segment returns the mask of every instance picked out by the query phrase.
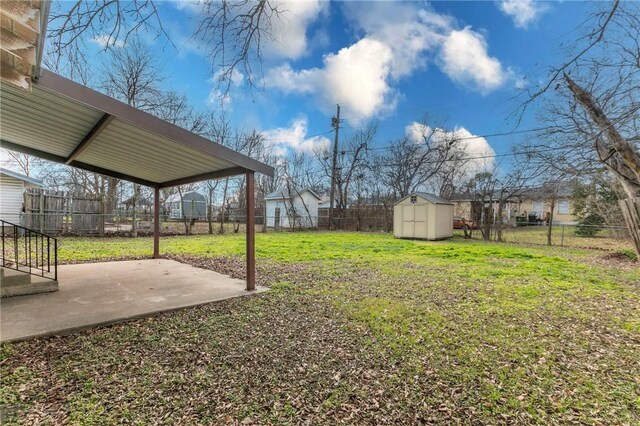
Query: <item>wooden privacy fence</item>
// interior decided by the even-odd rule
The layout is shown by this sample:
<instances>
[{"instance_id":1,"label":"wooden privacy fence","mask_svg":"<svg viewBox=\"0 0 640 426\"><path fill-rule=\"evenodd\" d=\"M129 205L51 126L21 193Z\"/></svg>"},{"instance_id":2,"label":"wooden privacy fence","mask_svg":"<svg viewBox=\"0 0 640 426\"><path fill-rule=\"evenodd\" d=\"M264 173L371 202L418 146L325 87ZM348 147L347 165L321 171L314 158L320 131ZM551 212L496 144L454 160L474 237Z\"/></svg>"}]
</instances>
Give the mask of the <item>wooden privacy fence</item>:
<instances>
[{"instance_id":1,"label":"wooden privacy fence","mask_svg":"<svg viewBox=\"0 0 640 426\"><path fill-rule=\"evenodd\" d=\"M337 209L334 210L333 227L335 229L355 231L381 231L390 232L393 228L393 208L382 206L361 206L355 205L341 212ZM318 209L318 229L329 229L329 209L323 207Z\"/></svg>"},{"instance_id":2,"label":"wooden privacy fence","mask_svg":"<svg viewBox=\"0 0 640 426\"><path fill-rule=\"evenodd\" d=\"M24 194L24 226L31 229L50 234L67 234L104 233L104 203L101 198L87 194L57 191L34 188L28 188Z\"/></svg>"}]
</instances>

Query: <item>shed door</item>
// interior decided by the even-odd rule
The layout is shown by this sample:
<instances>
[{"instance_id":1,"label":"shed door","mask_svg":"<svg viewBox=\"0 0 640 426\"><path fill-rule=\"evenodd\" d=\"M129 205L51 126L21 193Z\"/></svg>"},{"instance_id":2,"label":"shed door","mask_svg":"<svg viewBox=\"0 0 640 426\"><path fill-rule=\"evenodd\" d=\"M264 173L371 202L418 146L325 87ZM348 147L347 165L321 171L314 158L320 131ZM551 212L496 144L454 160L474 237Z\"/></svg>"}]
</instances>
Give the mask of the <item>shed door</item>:
<instances>
[{"instance_id":1,"label":"shed door","mask_svg":"<svg viewBox=\"0 0 640 426\"><path fill-rule=\"evenodd\" d=\"M414 205L414 237L427 237L427 211L428 205Z\"/></svg>"},{"instance_id":2,"label":"shed door","mask_svg":"<svg viewBox=\"0 0 640 426\"><path fill-rule=\"evenodd\" d=\"M280 207L276 207L275 210L274 226L275 228L279 228L280 226L280 213L281 215Z\"/></svg>"},{"instance_id":3,"label":"shed door","mask_svg":"<svg viewBox=\"0 0 640 426\"><path fill-rule=\"evenodd\" d=\"M415 205L402 205L402 237L414 237L414 223Z\"/></svg>"}]
</instances>

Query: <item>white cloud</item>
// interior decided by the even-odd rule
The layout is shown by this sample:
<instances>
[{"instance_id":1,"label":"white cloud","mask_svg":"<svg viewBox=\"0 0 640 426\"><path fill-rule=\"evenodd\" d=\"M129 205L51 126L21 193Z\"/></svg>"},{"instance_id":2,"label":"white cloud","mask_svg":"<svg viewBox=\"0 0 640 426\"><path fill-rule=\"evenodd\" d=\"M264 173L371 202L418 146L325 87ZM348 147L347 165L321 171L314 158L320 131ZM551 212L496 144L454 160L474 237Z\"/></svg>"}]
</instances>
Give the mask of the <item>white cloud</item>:
<instances>
[{"instance_id":1,"label":"white cloud","mask_svg":"<svg viewBox=\"0 0 640 426\"><path fill-rule=\"evenodd\" d=\"M210 91L206 102L210 105L219 106L220 108L227 109L231 106L233 99L231 92L233 88L242 86L244 82L244 75L236 69L233 69L229 80L230 84L227 90L221 90L218 84L223 78L220 72L216 73L209 81L215 85Z\"/></svg>"},{"instance_id":2,"label":"white cloud","mask_svg":"<svg viewBox=\"0 0 640 426\"><path fill-rule=\"evenodd\" d=\"M323 136L315 136L307 137L308 126L306 118L299 118L292 121L290 127L282 127L264 131L262 132L265 138L266 145L271 148L276 155L285 156L291 150L305 152L313 152L317 150L322 150L328 148L330 144L330 140Z\"/></svg>"},{"instance_id":3,"label":"white cloud","mask_svg":"<svg viewBox=\"0 0 640 426\"><path fill-rule=\"evenodd\" d=\"M125 44L124 41L115 39L108 35L98 35L100 36L95 36L90 40L94 43L103 48L108 47L124 47Z\"/></svg>"},{"instance_id":4,"label":"white cloud","mask_svg":"<svg viewBox=\"0 0 640 426\"><path fill-rule=\"evenodd\" d=\"M313 93L316 89L317 84L322 70L315 68L307 70L303 70L297 71L292 68L290 64L286 63L282 65L268 70L265 76L265 86L270 87L277 88L288 94L293 93Z\"/></svg>"},{"instance_id":5,"label":"white cloud","mask_svg":"<svg viewBox=\"0 0 640 426\"><path fill-rule=\"evenodd\" d=\"M416 122L413 122L405 127L405 134L415 143L423 143L425 137L436 143L440 143L447 141L458 140L459 146L463 152L464 158L469 158L465 165L465 176L470 177L480 172L492 170L495 165L495 151L484 137L477 136L473 134L464 127L457 127L452 131L448 131Z\"/></svg>"},{"instance_id":6,"label":"white cloud","mask_svg":"<svg viewBox=\"0 0 640 426\"><path fill-rule=\"evenodd\" d=\"M297 59L303 57L309 50L309 43L307 31L308 27L322 15L329 10L329 2L321 0L270 0L265 13L261 18L261 27L264 31L261 35L261 47L264 57L270 59ZM172 0L172 4L179 10L195 15L212 14L211 9L218 6L206 0ZM256 2L249 1L245 4L238 3L228 12L238 15L242 13L250 13ZM192 39L186 42L193 43Z\"/></svg>"},{"instance_id":7,"label":"white cloud","mask_svg":"<svg viewBox=\"0 0 640 426\"><path fill-rule=\"evenodd\" d=\"M345 116L356 121L373 115L394 104L393 92L388 83L391 72L391 64L393 57L391 50L386 44L367 38L363 38L353 45L342 49L338 53L325 55L323 67L296 71L288 64L270 70L265 77L265 86L279 89L287 93L310 93L316 95L321 105L325 110L330 111L336 103L341 104Z\"/></svg>"},{"instance_id":8,"label":"white cloud","mask_svg":"<svg viewBox=\"0 0 640 426\"><path fill-rule=\"evenodd\" d=\"M529 25L537 20L541 14L548 10L549 8L547 4L541 2L537 2L533 0L504 0L499 3L499 7L501 11L512 18L516 27L526 29Z\"/></svg>"},{"instance_id":9,"label":"white cloud","mask_svg":"<svg viewBox=\"0 0 640 426\"><path fill-rule=\"evenodd\" d=\"M171 2L178 10L190 12L196 14L202 12L205 2L202 0L171 0Z\"/></svg>"},{"instance_id":10,"label":"white cloud","mask_svg":"<svg viewBox=\"0 0 640 426\"><path fill-rule=\"evenodd\" d=\"M231 72L231 76L229 79L230 84L233 86L240 87L244 82L244 74L235 67ZM221 70L211 77L210 81L214 83L218 83L226 80L225 79Z\"/></svg>"},{"instance_id":11,"label":"white cloud","mask_svg":"<svg viewBox=\"0 0 640 426\"><path fill-rule=\"evenodd\" d=\"M503 86L510 76L508 72L503 68L499 60L488 55L486 39L481 35L467 27L461 30L454 30L445 38L440 55L440 68L454 81L485 94Z\"/></svg>"},{"instance_id":12,"label":"white cloud","mask_svg":"<svg viewBox=\"0 0 640 426\"><path fill-rule=\"evenodd\" d=\"M484 94L504 86L513 75L496 58L489 56L487 44L483 36L468 27L461 30L455 30L455 20L450 16L437 13L413 3L377 2L348 2L343 5L345 14L362 35L357 42L336 52L325 55L322 67L294 69L289 62L267 70L265 77L265 87L278 89L288 94L309 94L314 96L321 109L330 114L336 103L341 104L346 116L355 121L382 115L394 110L400 95L393 87L396 82L427 66L430 59L439 56L438 65L453 81Z\"/></svg>"},{"instance_id":13,"label":"white cloud","mask_svg":"<svg viewBox=\"0 0 640 426\"><path fill-rule=\"evenodd\" d=\"M391 76L395 79L410 75L414 70L426 67L426 60L425 53L438 47L444 36L450 29L454 23L451 17L416 7L416 4L379 2L368 3L360 2L346 3L346 13L354 22L357 28L363 32L367 37L385 44L390 48L393 54L391 62Z\"/></svg>"},{"instance_id":14,"label":"white cloud","mask_svg":"<svg viewBox=\"0 0 640 426\"><path fill-rule=\"evenodd\" d=\"M329 3L321 0L277 0L271 5L279 10L279 14L271 18L271 25L269 30L271 34L270 39L264 44L264 53L271 57L289 59L296 59L305 55L308 51L307 27L312 23L324 12L328 10Z\"/></svg>"},{"instance_id":15,"label":"white cloud","mask_svg":"<svg viewBox=\"0 0 640 426\"><path fill-rule=\"evenodd\" d=\"M223 109L228 110L233 100L232 96L229 92L225 92L217 88L211 89L207 98L207 104Z\"/></svg>"}]
</instances>

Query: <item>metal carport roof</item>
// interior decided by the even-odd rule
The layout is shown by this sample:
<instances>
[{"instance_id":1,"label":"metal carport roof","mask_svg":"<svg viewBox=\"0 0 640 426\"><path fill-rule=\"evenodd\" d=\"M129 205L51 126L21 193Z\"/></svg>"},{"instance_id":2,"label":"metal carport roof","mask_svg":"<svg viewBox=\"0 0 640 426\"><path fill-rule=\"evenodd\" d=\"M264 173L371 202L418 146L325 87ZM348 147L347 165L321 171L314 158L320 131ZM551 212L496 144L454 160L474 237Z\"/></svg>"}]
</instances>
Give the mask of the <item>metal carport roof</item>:
<instances>
[{"instance_id":1,"label":"metal carport roof","mask_svg":"<svg viewBox=\"0 0 640 426\"><path fill-rule=\"evenodd\" d=\"M251 158L51 72L42 71L41 76L33 82L32 92L25 91L3 81L0 90L0 140L2 147L87 170L153 187L165 187L242 174L250 171L273 175L273 168Z\"/></svg>"}]
</instances>

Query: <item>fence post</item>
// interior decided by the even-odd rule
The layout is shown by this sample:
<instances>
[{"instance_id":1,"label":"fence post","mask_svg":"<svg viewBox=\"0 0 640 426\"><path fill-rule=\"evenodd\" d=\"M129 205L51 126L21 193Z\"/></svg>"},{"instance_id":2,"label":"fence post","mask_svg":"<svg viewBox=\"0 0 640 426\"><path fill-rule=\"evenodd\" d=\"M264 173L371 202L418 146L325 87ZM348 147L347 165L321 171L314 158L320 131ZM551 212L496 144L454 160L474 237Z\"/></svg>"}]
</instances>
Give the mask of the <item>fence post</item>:
<instances>
[{"instance_id":1,"label":"fence post","mask_svg":"<svg viewBox=\"0 0 640 426\"><path fill-rule=\"evenodd\" d=\"M561 242L560 246L563 247L564 238L565 226L566 225L562 225L561 230Z\"/></svg>"},{"instance_id":2,"label":"fence post","mask_svg":"<svg viewBox=\"0 0 640 426\"><path fill-rule=\"evenodd\" d=\"M99 210L100 218L98 222L100 236L104 236L105 230L105 200L103 195L99 195Z\"/></svg>"},{"instance_id":3,"label":"fence post","mask_svg":"<svg viewBox=\"0 0 640 426\"><path fill-rule=\"evenodd\" d=\"M72 200L70 191L63 194L64 198L64 216L63 233L70 233L71 228L72 214L72 205L71 207Z\"/></svg>"},{"instance_id":4,"label":"fence post","mask_svg":"<svg viewBox=\"0 0 640 426\"><path fill-rule=\"evenodd\" d=\"M44 214L45 198L45 190L42 190L40 194L39 205L39 229L42 234L44 231L44 224L45 218Z\"/></svg>"}]
</instances>

